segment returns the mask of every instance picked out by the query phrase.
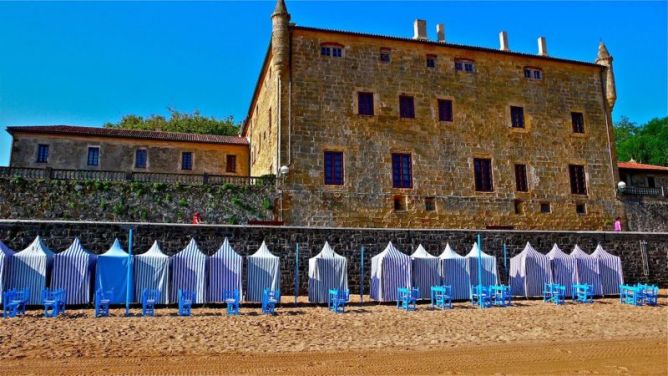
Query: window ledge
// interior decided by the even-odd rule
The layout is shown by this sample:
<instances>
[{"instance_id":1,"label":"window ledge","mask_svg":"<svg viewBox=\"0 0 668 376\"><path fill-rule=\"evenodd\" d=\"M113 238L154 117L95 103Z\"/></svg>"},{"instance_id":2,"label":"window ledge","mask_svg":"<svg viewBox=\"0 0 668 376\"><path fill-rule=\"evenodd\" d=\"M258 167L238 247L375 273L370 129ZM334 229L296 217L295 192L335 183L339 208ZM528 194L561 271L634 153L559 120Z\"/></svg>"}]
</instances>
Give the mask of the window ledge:
<instances>
[{"instance_id":1,"label":"window ledge","mask_svg":"<svg viewBox=\"0 0 668 376\"><path fill-rule=\"evenodd\" d=\"M587 134L585 133L581 133L571 132L571 137L580 138L586 138L587 136Z\"/></svg>"}]
</instances>

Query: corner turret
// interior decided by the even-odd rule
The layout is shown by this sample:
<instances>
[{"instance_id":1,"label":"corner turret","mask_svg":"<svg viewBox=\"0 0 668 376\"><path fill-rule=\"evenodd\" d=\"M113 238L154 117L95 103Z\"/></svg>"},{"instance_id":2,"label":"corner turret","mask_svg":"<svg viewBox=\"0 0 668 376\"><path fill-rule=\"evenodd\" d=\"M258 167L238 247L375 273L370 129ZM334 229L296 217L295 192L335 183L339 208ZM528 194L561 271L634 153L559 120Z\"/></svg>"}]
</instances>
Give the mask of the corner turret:
<instances>
[{"instance_id":1,"label":"corner turret","mask_svg":"<svg viewBox=\"0 0 668 376\"><path fill-rule=\"evenodd\" d=\"M604 43L600 42L598 50L598 54L595 63L606 67L605 78L605 93L608 104L611 112L613 108L617 98L616 93L616 88L614 75L612 61L613 63L613 57L609 53Z\"/></svg>"},{"instance_id":2,"label":"corner turret","mask_svg":"<svg viewBox=\"0 0 668 376\"><path fill-rule=\"evenodd\" d=\"M271 17L272 21L272 37L271 44L273 59L273 65L279 73L283 73L288 64L289 50L289 29L290 15L287 10L284 0L278 0Z\"/></svg>"}]
</instances>

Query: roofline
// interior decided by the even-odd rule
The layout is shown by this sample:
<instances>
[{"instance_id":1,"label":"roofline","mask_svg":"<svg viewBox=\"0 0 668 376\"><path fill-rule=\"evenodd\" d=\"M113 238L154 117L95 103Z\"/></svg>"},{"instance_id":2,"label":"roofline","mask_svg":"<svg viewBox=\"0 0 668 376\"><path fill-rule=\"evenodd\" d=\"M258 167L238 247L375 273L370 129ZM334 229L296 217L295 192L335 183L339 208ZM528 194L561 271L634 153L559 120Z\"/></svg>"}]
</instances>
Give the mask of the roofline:
<instances>
[{"instance_id":1,"label":"roofline","mask_svg":"<svg viewBox=\"0 0 668 376\"><path fill-rule=\"evenodd\" d=\"M260 73L256 82L253 94L248 110L246 118L243 123L240 134L241 137L246 137L246 133L248 126L248 121L249 121L255 104L259 95L260 88L264 78L266 74L267 67L269 62L269 58L271 54L271 49L272 45L270 40L265 56Z\"/></svg>"},{"instance_id":2,"label":"roofline","mask_svg":"<svg viewBox=\"0 0 668 376\"><path fill-rule=\"evenodd\" d=\"M542 60L559 62L594 67L601 69L606 67L595 63L545 56L509 51L505 51L484 47L472 46L426 40L419 40L410 38L389 36L377 34L364 33L347 31L330 29L324 29L312 27L300 26L292 26L293 29L298 30L328 33L353 36L380 39L403 42L407 42L426 45L461 49L485 52L504 55L508 55L520 57L531 58Z\"/></svg>"}]
</instances>

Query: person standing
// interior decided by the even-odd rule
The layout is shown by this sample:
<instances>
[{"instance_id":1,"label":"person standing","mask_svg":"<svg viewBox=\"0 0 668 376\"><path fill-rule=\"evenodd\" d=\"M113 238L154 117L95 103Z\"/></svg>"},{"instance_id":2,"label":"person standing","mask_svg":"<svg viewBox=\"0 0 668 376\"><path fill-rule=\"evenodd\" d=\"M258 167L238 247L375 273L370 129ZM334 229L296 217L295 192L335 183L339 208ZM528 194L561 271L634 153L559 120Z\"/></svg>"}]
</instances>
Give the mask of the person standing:
<instances>
[{"instance_id":1,"label":"person standing","mask_svg":"<svg viewBox=\"0 0 668 376\"><path fill-rule=\"evenodd\" d=\"M200 224L202 223L200 214L199 212L195 212L193 215L192 220L192 224Z\"/></svg>"},{"instance_id":2,"label":"person standing","mask_svg":"<svg viewBox=\"0 0 668 376\"><path fill-rule=\"evenodd\" d=\"M621 232L622 230L622 225L621 218L617 216L614 222L614 231L617 232Z\"/></svg>"}]
</instances>

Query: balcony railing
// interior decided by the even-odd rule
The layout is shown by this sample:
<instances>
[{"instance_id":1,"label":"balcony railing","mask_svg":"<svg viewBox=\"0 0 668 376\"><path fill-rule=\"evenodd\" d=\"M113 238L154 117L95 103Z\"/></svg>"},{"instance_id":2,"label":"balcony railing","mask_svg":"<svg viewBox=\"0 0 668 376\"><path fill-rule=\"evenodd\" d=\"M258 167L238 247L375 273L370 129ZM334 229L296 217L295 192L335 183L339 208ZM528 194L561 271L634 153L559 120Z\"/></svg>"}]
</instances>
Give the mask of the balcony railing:
<instances>
[{"instance_id":1,"label":"balcony railing","mask_svg":"<svg viewBox=\"0 0 668 376\"><path fill-rule=\"evenodd\" d=\"M664 187L657 187L653 188L647 187L643 187L628 186L619 189L620 193L624 195L645 196L668 197L668 190Z\"/></svg>"},{"instance_id":2,"label":"balcony railing","mask_svg":"<svg viewBox=\"0 0 668 376\"><path fill-rule=\"evenodd\" d=\"M239 186L262 185L269 185L274 183L274 177L269 175L261 177L226 175L192 174L162 173L126 171L78 170L62 169L40 168L8 167L0 167L0 177L16 177L34 180L38 179L49 180L72 180L83 181L87 180L98 181L121 181L174 184L197 185L223 185L227 184Z\"/></svg>"}]
</instances>

